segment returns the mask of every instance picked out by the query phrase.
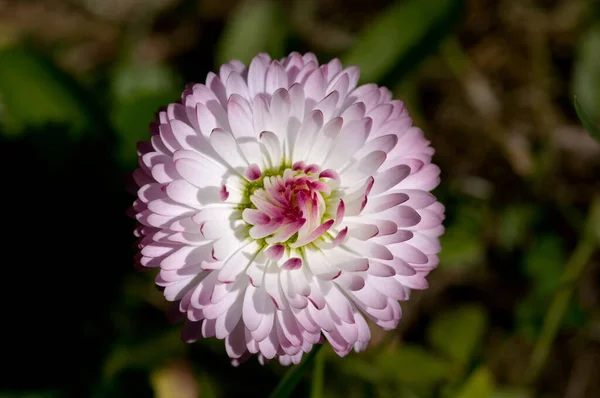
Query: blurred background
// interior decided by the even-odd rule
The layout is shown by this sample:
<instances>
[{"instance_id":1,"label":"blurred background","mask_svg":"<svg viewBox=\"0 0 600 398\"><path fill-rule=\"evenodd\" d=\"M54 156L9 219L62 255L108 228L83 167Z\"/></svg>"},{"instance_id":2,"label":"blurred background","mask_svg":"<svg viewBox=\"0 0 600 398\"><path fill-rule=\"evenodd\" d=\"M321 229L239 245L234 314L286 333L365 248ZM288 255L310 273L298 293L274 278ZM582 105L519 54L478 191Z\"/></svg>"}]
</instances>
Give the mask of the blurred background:
<instances>
[{"instance_id":1,"label":"blurred background","mask_svg":"<svg viewBox=\"0 0 600 398\"><path fill-rule=\"evenodd\" d=\"M123 189L127 174L136 167L135 141L148 139L148 125L158 107L177 100L186 82L203 82L207 73L234 57L246 62L261 50L279 58L292 51L314 51L323 63L334 57L362 68L362 81L387 85L407 106L436 149L435 162L442 168L442 184L435 192L447 208L440 267L429 276L430 289L417 292L402 306L404 315L397 330L385 333L375 328L368 352L340 359L326 346L313 365L325 373L307 371L294 392L295 397L460 397L465 398L600 397L600 258L597 251L600 233L600 146L580 125L572 103L574 93L592 120L600 121L600 4L583 0L254 0L0 0L0 163L4 259L2 263L2 363L0 397L153 397L162 398L268 396L288 369L273 362L261 367L255 359L233 369L221 342L213 339L187 345L179 340L180 326L166 322L166 302L153 284L153 272L140 273L133 270L134 223L124 214L134 198Z\"/></svg>"}]
</instances>

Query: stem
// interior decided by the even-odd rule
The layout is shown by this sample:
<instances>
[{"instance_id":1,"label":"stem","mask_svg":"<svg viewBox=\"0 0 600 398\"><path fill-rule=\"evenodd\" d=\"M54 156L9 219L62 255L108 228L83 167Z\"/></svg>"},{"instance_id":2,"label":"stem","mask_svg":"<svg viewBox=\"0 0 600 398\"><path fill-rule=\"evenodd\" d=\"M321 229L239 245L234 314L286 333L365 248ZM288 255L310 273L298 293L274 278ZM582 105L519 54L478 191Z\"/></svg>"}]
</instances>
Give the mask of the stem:
<instances>
[{"instance_id":1,"label":"stem","mask_svg":"<svg viewBox=\"0 0 600 398\"><path fill-rule=\"evenodd\" d=\"M563 273L561 286L557 290L546 315L541 332L533 351L528 370L525 375L526 384L534 384L544 366L557 333L559 329L560 323L563 317L578 281L597 246L599 239L597 230L600 222L600 197L594 200L591 206L583 236L568 261Z\"/></svg>"},{"instance_id":2,"label":"stem","mask_svg":"<svg viewBox=\"0 0 600 398\"><path fill-rule=\"evenodd\" d=\"M290 396L298 383L301 380L304 373L308 368L308 366L322 347L323 343L315 346L299 365L291 368L285 375L273 392L269 396L269 398L285 398Z\"/></svg>"},{"instance_id":3,"label":"stem","mask_svg":"<svg viewBox=\"0 0 600 398\"><path fill-rule=\"evenodd\" d=\"M325 358L325 351L320 351L316 356L315 363L313 371L313 376L311 392L311 398L323 398L324 396L323 392L324 388L324 380Z\"/></svg>"}]
</instances>

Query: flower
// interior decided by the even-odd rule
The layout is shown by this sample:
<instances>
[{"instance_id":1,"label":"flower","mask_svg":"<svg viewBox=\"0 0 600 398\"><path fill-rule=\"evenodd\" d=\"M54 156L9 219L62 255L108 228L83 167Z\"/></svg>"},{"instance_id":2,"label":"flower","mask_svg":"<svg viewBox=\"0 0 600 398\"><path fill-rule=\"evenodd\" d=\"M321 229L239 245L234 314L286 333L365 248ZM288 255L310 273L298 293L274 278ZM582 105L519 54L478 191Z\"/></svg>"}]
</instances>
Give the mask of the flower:
<instances>
[{"instance_id":1,"label":"flower","mask_svg":"<svg viewBox=\"0 0 600 398\"><path fill-rule=\"evenodd\" d=\"M359 70L356 66L344 69L337 58L320 67L314 55L293 53L279 62L262 53L254 58L248 67L236 60L223 65L218 74L209 73L205 84L194 84L185 89L180 100L158 113L158 120L151 125L151 141L138 144L140 167L133 175L139 188L134 207L139 224L135 234L140 237L138 261L142 266L160 268L156 282L185 318L182 336L185 342L213 336L225 340L226 351L235 364L256 353L261 361L277 357L282 364L298 363L305 352L326 339L340 356L365 349L371 337L367 319L387 330L395 328L401 316L399 301L408 300L411 289L427 288L426 276L438 264L439 238L443 231L444 208L429 191L439 184L439 168L430 162L434 151L420 129L414 126L402 101L392 100L390 91L372 84L357 86Z\"/></svg>"}]
</instances>

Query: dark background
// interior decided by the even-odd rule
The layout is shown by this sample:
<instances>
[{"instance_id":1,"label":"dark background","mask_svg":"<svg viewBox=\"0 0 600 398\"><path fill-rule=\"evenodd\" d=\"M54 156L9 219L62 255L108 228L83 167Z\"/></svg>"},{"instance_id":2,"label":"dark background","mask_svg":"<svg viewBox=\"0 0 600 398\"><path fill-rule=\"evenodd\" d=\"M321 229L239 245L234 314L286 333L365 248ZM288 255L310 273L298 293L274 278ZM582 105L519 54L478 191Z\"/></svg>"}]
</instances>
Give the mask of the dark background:
<instances>
[{"instance_id":1,"label":"dark background","mask_svg":"<svg viewBox=\"0 0 600 398\"><path fill-rule=\"evenodd\" d=\"M396 331L385 333L375 328L368 352L340 359L325 347L325 397L600 397L600 270L598 258L600 147L580 126L573 105L574 93L592 119L600 120L600 31L598 2L579 0L397 0L348 1L336 0L240 1L232 0L76 0L0 1L0 164L3 238L2 339L0 397L193 397L268 396L287 369L274 362L261 367L255 359L232 369L221 341L209 340L187 345L179 340L180 325L170 325L165 316L167 304L153 284L153 272L140 273L133 270L134 224L125 214L134 197L124 189L127 176L136 166L135 142L148 137L147 127L158 107L177 100L186 82L203 82L207 73L233 57L247 62L260 50L279 58L292 51L314 51L323 63L336 56L363 69L362 81L387 85L406 105L437 151L434 160L442 168L442 184L435 192L447 208L440 267L429 276L430 288L403 304L403 319ZM294 393L298 398L311 395L310 371Z\"/></svg>"}]
</instances>

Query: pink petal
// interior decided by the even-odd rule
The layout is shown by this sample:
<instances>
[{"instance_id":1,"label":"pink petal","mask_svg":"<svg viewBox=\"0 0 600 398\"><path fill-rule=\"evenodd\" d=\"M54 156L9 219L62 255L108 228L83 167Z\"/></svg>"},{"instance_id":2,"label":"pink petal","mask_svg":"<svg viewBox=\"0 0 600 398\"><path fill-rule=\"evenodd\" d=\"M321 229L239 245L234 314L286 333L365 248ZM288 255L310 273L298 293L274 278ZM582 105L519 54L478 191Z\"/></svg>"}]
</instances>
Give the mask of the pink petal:
<instances>
[{"instance_id":1,"label":"pink petal","mask_svg":"<svg viewBox=\"0 0 600 398\"><path fill-rule=\"evenodd\" d=\"M294 270L298 269L302 267L302 259L295 257L291 258L284 263L281 267L282 269L287 270Z\"/></svg>"}]
</instances>

